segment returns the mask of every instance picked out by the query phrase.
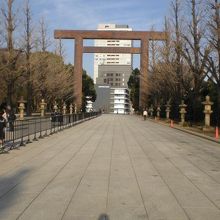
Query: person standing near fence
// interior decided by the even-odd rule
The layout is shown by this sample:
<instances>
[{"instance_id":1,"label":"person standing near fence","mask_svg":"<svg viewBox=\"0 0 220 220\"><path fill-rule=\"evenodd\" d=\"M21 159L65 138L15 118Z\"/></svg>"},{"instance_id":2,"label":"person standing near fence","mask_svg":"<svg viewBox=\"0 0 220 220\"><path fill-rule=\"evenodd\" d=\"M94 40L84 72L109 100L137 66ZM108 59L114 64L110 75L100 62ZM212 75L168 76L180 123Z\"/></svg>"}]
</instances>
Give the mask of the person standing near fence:
<instances>
[{"instance_id":1,"label":"person standing near fence","mask_svg":"<svg viewBox=\"0 0 220 220\"><path fill-rule=\"evenodd\" d=\"M3 117L4 113L4 111L0 111L0 151L3 151L4 149L3 145L4 145L5 134L6 122L5 118Z\"/></svg>"},{"instance_id":2,"label":"person standing near fence","mask_svg":"<svg viewBox=\"0 0 220 220\"><path fill-rule=\"evenodd\" d=\"M8 121L8 115L5 109L4 108L2 116L5 120L7 124Z\"/></svg>"},{"instance_id":3,"label":"person standing near fence","mask_svg":"<svg viewBox=\"0 0 220 220\"><path fill-rule=\"evenodd\" d=\"M14 131L14 123L16 119L16 116L13 110L10 110L8 114L8 119L9 127L9 131Z\"/></svg>"}]
</instances>

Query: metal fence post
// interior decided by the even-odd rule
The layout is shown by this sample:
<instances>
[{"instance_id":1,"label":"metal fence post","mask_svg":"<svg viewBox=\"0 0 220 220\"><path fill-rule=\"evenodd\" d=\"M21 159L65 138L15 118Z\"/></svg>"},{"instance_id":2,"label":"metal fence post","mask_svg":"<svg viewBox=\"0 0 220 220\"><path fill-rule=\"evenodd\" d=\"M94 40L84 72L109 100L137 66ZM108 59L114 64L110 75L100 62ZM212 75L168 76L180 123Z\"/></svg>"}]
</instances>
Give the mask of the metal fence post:
<instances>
[{"instance_id":1,"label":"metal fence post","mask_svg":"<svg viewBox=\"0 0 220 220\"><path fill-rule=\"evenodd\" d=\"M36 136L37 131L36 130L36 119L34 119L34 136L33 141L38 141L37 137Z\"/></svg>"},{"instance_id":2,"label":"metal fence post","mask_svg":"<svg viewBox=\"0 0 220 220\"><path fill-rule=\"evenodd\" d=\"M47 137L48 136L47 131L47 121L48 123L47 117L42 118L44 119L45 131L45 133L43 137Z\"/></svg>"},{"instance_id":3,"label":"metal fence post","mask_svg":"<svg viewBox=\"0 0 220 220\"><path fill-rule=\"evenodd\" d=\"M42 132L42 125L41 122L42 124L41 118L40 116L40 132L39 139L43 139Z\"/></svg>"},{"instance_id":4,"label":"metal fence post","mask_svg":"<svg viewBox=\"0 0 220 220\"><path fill-rule=\"evenodd\" d=\"M21 122L21 141L19 146L25 146L23 139L23 121L19 121Z\"/></svg>"},{"instance_id":5,"label":"metal fence post","mask_svg":"<svg viewBox=\"0 0 220 220\"><path fill-rule=\"evenodd\" d=\"M30 140L30 128L29 127L31 123L29 122L32 120L28 120L28 138L26 144L32 143Z\"/></svg>"}]
</instances>

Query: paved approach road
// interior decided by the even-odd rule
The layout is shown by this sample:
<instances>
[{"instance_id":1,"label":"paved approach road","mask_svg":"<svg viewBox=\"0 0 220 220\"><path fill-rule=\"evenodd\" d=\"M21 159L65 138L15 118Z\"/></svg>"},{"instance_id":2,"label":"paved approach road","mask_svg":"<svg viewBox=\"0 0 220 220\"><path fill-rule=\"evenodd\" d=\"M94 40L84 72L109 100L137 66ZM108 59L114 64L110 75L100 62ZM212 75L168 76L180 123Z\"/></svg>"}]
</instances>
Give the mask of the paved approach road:
<instances>
[{"instance_id":1,"label":"paved approach road","mask_svg":"<svg viewBox=\"0 0 220 220\"><path fill-rule=\"evenodd\" d=\"M135 116L104 115L97 118L81 124L17 150L13 150L8 154L0 155L0 219L5 220L13 219L32 220L98 220L102 214L108 217L102 219L117 220L184 220L188 219L195 220L220 220L220 145L149 121L145 121Z\"/></svg>"}]
</instances>

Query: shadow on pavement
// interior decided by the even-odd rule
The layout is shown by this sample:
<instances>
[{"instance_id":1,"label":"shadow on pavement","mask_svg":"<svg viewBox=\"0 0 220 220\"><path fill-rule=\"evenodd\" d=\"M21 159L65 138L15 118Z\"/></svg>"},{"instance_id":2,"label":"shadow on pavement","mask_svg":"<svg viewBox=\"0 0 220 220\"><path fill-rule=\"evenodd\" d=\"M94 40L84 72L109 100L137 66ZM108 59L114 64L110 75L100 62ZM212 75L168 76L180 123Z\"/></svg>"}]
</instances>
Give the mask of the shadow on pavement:
<instances>
[{"instance_id":1,"label":"shadow on pavement","mask_svg":"<svg viewBox=\"0 0 220 220\"><path fill-rule=\"evenodd\" d=\"M22 184L20 184L20 183L25 176L29 173L29 169L24 169L19 171L14 174L8 175L7 174L0 177L0 219L2 219L2 215L4 215L4 212L13 205L17 205L15 204L19 202L19 193L21 192L22 188Z\"/></svg>"},{"instance_id":2,"label":"shadow on pavement","mask_svg":"<svg viewBox=\"0 0 220 220\"><path fill-rule=\"evenodd\" d=\"M99 220L110 220L107 214L101 214L98 219Z\"/></svg>"}]
</instances>

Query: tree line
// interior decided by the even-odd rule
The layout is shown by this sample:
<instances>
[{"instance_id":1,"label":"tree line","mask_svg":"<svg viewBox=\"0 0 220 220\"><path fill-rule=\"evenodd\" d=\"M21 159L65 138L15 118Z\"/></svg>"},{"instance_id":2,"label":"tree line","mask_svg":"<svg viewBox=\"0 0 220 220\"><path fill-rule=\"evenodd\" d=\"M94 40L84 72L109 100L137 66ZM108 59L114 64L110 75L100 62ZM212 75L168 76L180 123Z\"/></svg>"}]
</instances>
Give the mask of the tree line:
<instances>
[{"instance_id":1,"label":"tree line","mask_svg":"<svg viewBox=\"0 0 220 220\"><path fill-rule=\"evenodd\" d=\"M19 10L15 6L15 0L3 0L0 4L0 80L1 84L0 89L0 103L10 105L16 108L18 99L23 96L27 102L26 107L27 114L29 115L34 111L38 111L40 100L44 98L47 103L48 108L51 109L55 101L61 106L64 102L69 103L74 103L75 98L73 95L74 88L73 77L72 77L74 66L64 63L64 52L61 40L50 40L48 26L43 16L39 21L33 21L33 16L29 0L24 0ZM85 79L91 80L83 87L87 88L89 84L93 90L94 85L89 76ZM85 70L83 75L87 75Z\"/></svg>"},{"instance_id":2,"label":"tree line","mask_svg":"<svg viewBox=\"0 0 220 220\"><path fill-rule=\"evenodd\" d=\"M197 122L201 120L203 116L203 110L202 102L206 95L210 95L215 104L214 106L213 123L218 123L220 118L219 112L220 108L220 5L219 0L172 0L170 4L170 14L164 18L164 30L167 34L167 40L162 43L151 41L149 46L150 52L150 63L147 84L148 102L145 106L163 106L167 103L172 104L172 118L177 119L179 114L179 105L183 99L188 106L187 110L188 112L187 116L189 121ZM133 83L132 78L139 78L136 69L131 78L130 87L134 89L137 84ZM130 98L138 100L137 94L133 90ZM138 105L134 104L135 110L140 110Z\"/></svg>"}]
</instances>

